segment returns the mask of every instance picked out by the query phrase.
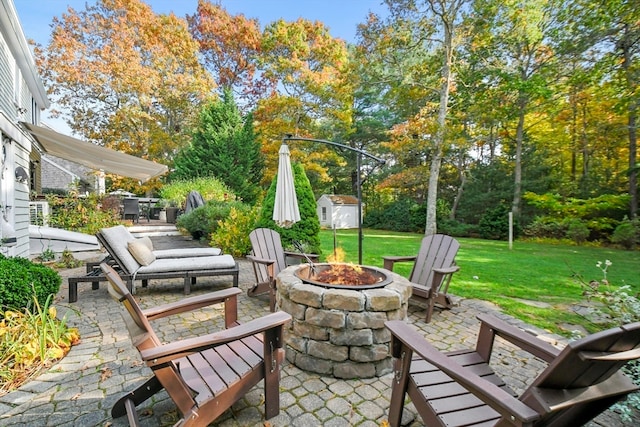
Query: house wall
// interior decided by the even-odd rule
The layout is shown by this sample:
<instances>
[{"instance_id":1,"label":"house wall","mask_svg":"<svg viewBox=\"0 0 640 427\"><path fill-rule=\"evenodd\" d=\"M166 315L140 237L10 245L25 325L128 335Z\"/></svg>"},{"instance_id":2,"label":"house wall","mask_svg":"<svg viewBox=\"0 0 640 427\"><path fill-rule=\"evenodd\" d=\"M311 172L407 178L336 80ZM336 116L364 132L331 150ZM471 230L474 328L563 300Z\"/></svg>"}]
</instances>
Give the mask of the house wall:
<instances>
[{"instance_id":1,"label":"house wall","mask_svg":"<svg viewBox=\"0 0 640 427\"><path fill-rule=\"evenodd\" d=\"M48 155L42 158L41 168L42 178L42 188L48 190L56 190L67 191L74 189L82 193L95 191L96 173L90 169L71 161Z\"/></svg>"},{"instance_id":2,"label":"house wall","mask_svg":"<svg viewBox=\"0 0 640 427\"><path fill-rule=\"evenodd\" d=\"M332 221L333 217L332 212L332 203L326 196L321 196L317 202L317 212L321 227L329 228L333 228L332 225Z\"/></svg>"},{"instance_id":3,"label":"house wall","mask_svg":"<svg viewBox=\"0 0 640 427\"><path fill-rule=\"evenodd\" d=\"M317 200L317 213L321 227L341 229L358 228L358 205L334 203L330 198L324 195Z\"/></svg>"},{"instance_id":4,"label":"house wall","mask_svg":"<svg viewBox=\"0 0 640 427\"><path fill-rule=\"evenodd\" d=\"M49 106L44 87L37 73L34 60L21 28L12 0L0 0L0 123L1 143L7 151L7 157L0 171L0 213L14 230L17 240L14 246L0 246L0 252L8 256L29 257L29 200L31 185L37 186L37 181L28 179L24 182L16 181L15 170L21 166L28 174L36 164L31 162L32 141L20 127L19 122L23 121L38 124L40 120L40 110Z\"/></svg>"}]
</instances>

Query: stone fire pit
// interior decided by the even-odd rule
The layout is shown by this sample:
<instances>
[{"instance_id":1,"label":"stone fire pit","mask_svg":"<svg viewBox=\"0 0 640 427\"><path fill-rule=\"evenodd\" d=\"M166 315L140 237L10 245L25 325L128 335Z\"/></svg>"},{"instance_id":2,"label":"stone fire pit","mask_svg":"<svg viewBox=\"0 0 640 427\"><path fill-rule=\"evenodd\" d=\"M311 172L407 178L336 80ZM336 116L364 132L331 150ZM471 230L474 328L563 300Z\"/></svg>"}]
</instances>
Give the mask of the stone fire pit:
<instances>
[{"instance_id":1,"label":"stone fire pit","mask_svg":"<svg viewBox=\"0 0 640 427\"><path fill-rule=\"evenodd\" d=\"M390 335L384 326L385 320L406 320L408 302L412 289L408 280L388 270L375 269L385 274L390 281L382 287L361 289L344 286L333 288L307 283L296 275L296 270L308 268L304 264L289 267L278 274L276 281L277 291L276 302L280 309L292 315L293 320L285 334L288 361L301 369L342 379L367 378L384 375L392 370L392 360L389 349Z\"/></svg>"}]
</instances>

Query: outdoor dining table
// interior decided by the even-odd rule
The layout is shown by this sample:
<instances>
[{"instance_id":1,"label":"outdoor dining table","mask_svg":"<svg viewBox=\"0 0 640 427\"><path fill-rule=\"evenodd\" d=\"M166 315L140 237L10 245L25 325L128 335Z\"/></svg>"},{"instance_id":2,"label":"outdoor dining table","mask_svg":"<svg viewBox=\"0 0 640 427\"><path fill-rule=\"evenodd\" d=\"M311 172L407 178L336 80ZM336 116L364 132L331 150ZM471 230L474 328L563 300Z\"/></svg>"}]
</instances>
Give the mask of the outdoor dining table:
<instances>
[{"instance_id":1,"label":"outdoor dining table","mask_svg":"<svg viewBox=\"0 0 640 427\"><path fill-rule=\"evenodd\" d=\"M150 221L151 217L151 211L152 205L153 205L159 201L159 198L147 197L138 197L140 208L141 206L141 211L145 212L148 222Z\"/></svg>"}]
</instances>

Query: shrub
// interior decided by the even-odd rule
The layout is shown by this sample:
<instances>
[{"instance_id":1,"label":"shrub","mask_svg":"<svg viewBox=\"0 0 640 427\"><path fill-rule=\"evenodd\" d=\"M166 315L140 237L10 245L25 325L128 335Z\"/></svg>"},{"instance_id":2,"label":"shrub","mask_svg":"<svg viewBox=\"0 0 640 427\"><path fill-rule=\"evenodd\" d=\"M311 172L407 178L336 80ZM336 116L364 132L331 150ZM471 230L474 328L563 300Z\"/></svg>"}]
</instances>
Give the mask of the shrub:
<instances>
[{"instance_id":1,"label":"shrub","mask_svg":"<svg viewBox=\"0 0 640 427\"><path fill-rule=\"evenodd\" d=\"M455 220L446 219L442 220L438 220L437 232L442 234L446 234L455 237L473 237L479 235L478 226L473 224L466 224Z\"/></svg>"},{"instance_id":2,"label":"shrub","mask_svg":"<svg viewBox=\"0 0 640 427\"><path fill-rule=\"evenodd\" d=\"M50 207L49 226L93 235L98 232L101 228L113 226L120 223L120 218L118 213L112 209L99 209L101 199L95 195L91 195L81 198L74 195L64 197L50 196L46 197Z\"/></svg>"},{"instance_id":3,"label":"shrub","mask_svg":"<svg viewBox=\"0 0 640 427\"><path fill-rule=\"evenodd\" d=\"M224 220L229 216L231 209L235 207L243 211L243 203L232 201L227 202L215 201L208 201L203 205L185 214L179 216L176 223L178 227L186 229L190 233L194 239L209 239L211 234L217 230L220 220Z\"/></svg>"},{"instance_id":4,"label":"shrub","mask_svg":"<svg viewBox=\"0 0 640 427\"><path fill-rule=\"evenodd\" d=\"M640 221L636 219L632 221L625 217L623 221L616 227L612 236L611 237L611 241L616 244L618 244L629 250L634 248L640 241Z\"/></svg>"},{"instance_id":5,"label":"shrub","mask_svg":"<svg viewBox=\"0 0 640 427\"><path fill-rule=\"evenodd\" d=\"M161 198L165 200L173 206L182 207L186 204L186 199L190 191L194 190L199 192L205 201L216 201L235 200L235 196L229 188L220 181L214 177L201 177L191 179L175 180L170 183L163 186L159 191Z\"/></svg>"},{"instance_id":6,"label":"shrub","mask_svg":"<svg viewBox=\"0 0 640 427\"><path fill-rule=\"evenodd\" d=\"M21 311L5 311L0 326L0 395L18 387L27 379L43 367L50 366L52 362L63 357L80 337L77 329L68 327L66 321L66 314L62 319L58 319L55 307L51 306L52 296L51 294L42 305L34 298L32 309L25 309Z\"/></svg>"},{"instance_id":7,"label":"shrub","mask_svg":"<svg viewBox=\"0 0 640 427\"><path fill-rule=\"evenodd\" d=\"M482 238L496 240L507 240L509 233L509 216L510 208L504 203L502 203L492 209L487 210L480 220L479 225L479 233ZM517 226L514 223L514 235L516 235Z\"/></svg>"},{"instance_id":8,"label":"shrub","mask_svg":"<svg viewBox=\"0 0 640 427\"><path fill-rule=\"evenodd\" d=\"M248 205L240 204L231 207L228 217L219 221L216 229L211 235L211 245L220 248L226 253L230 254L235 257L239 257L247 255L251 249L251 244L249 238L249 234L256 226L256 219L259 207L250 208Z\"/></svg>"},{"instance_id":9,"label":"shrub","mask_svg":"<svg viewBox=\"0 0 640 427\"><path fill-rule=\"evenodd\" d=\"M263 227L275 230L280 234L283 246L290 249L294 240L299 242L312 253L320 254L321 250L319 234L320 230L320 225L316 209L316 201L308 179L301 164L293 162L292 166L294 177L294 182L301 220L293 225L289 228L283 228L276 225L272 218L275 201L276 178L274 178L268 191L265 197L258 221L255 226L257 228Z\"/></svg>"},{"instance_id":10,"label":"shrub","mask_svg":"<svg viewBox=\"0 0 640 427\"><path fill-rule=\"evenodd\" d=\"M524 228L523 232L527 237L562 239L566 234L566 223L562 220L545 216L536 217L535 220Z\"/></svg>"},{"instance_id":11,"label":"shrub","mask_svg":"<svg viewBox=\"0 0 640 427\"><path fill-rule=\"evenodd\" d=\"M363 223L365 227L395 231L410 232L423 232L425 227L426 219L426 208L424 204L419 204L408 198L401 198L381 208L368 211Z\"/></svg>"},{"instance_id":12,"label":"shrub","mask_svg":"<svg viewBox=\"0 0 640 427\"><path fill-rule=\"evenodd\" d=\"M590 230L585 223L576 219L570 220L567 229L566 236L577 244L579 245L585 242L588 238L590 234Z\"/></svg>"},{"instance_id":13,"label":"shrub","mask_svg":"<svg viewBox=\"0 0 640 427\"><path fill-rule=\"evenodd\" d=\"M15 257L6 257L0 254L0 308L19 310L29 307L33 300L34 293L39 304L44 305L48 297L57 293L61 284L61 278L55 270L41 264L37 264L25 258Z\"/></svg>"}]
</instances>

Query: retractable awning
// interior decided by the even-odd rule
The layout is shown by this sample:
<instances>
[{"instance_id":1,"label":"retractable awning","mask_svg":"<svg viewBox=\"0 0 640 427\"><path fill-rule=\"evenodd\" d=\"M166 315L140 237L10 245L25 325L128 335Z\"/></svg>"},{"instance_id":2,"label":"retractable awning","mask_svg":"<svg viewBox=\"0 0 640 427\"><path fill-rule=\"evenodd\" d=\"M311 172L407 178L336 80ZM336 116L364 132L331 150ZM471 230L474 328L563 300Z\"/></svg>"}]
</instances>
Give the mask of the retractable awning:
<instances>
[{"instance_id":1,"label":"retractable awning","mask_svg":"<svg viewBox=\"0 0 640 427\"><path fill-rule=\"evenodd\" d=\"M140 158L62 134L47 128L27 123L20 122L26 128L40 144L47 154L78 163L95 170L101 170L105 172L137 179L143 183L168 172L168 166Z\"/></svg>"}]
</instances>

